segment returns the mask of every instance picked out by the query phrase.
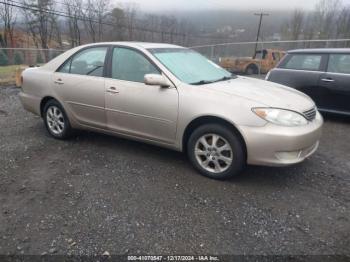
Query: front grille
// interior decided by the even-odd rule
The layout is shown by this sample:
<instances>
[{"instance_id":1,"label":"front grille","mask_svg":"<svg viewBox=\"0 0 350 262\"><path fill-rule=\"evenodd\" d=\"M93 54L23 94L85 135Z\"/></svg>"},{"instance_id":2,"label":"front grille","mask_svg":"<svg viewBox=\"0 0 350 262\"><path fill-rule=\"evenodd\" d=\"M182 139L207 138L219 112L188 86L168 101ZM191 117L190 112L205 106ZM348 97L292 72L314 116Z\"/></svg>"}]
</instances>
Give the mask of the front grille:
<instances>
[{"instance_id":1,"label":"front grille","mask_svg":"<svg viewBox=\"0 0 350 262\"><path fill-rule=\"evenodd\" d=\"M317 110L316 111L316 107L313 108L304 112L303 113L307 120L311 122L312 121L315 119Z\"/></svg>"}]
</instances>

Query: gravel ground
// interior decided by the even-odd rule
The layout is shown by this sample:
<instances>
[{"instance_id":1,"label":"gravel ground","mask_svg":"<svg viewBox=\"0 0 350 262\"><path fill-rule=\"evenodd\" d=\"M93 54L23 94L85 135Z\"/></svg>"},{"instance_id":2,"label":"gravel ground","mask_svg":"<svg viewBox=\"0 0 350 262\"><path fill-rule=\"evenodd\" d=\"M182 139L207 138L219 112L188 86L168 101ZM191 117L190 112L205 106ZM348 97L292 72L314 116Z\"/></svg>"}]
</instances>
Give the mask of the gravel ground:
<instances>
[{"instance_id":1,"label":"gravel ground","mask_svg":"<svg viewBox=\"0 0 350 262\"><path fill-rule=\"evenodd\" d=\"M350 185L350 119L327 116L320 148L316 154L300 165L284 168L249 167L239 178L228 181L217 181L205 178L196 173L182 154L152 146L95 133L81 132L74 140L60 141L50 138L45 130L41 119L23 110L18 98L18 88L0 88L0 254L81 254L88 255L101 254L107 251L111 254L268 254L290 255L331 254L350 255L349 191Z\"/></svg>"}]
</instances>

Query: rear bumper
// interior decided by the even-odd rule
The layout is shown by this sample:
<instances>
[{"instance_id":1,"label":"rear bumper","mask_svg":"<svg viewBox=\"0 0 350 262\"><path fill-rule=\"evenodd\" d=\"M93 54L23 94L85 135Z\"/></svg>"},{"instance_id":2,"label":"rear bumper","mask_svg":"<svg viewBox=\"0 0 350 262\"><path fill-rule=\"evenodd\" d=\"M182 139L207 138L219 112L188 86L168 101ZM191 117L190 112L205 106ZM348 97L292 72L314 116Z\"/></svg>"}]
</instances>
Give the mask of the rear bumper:
<instances>
[{"instance_id":1,"label":"rear bumper","mask_svg":"<svg viewBox=\"0 0 350 262\"><path fill-rule=\"evenodd\" d=\"M35 114L40 116L41 114L40 109L40 105L41 99L42 98L38 97L24 93L25 92L20 92L19 95L20 100L24 108L25 109Z\"/></svg>"},{"instance_id":2,"label":"rear bumper","mask_svg":"<svg viewBox=\"0 0 350 262\"><path fill-rule=\"evenodd\" d=\"M263 127L241 127L242 132L246 142L247 148L247 160L248 164L274 166L285 166L300 163L310 156L317 150L322 131L323 120L321 115L317 112L316 119L312 122L305 126L295 127L286 127L269 124Z\"/></svg>"}]
</instances>

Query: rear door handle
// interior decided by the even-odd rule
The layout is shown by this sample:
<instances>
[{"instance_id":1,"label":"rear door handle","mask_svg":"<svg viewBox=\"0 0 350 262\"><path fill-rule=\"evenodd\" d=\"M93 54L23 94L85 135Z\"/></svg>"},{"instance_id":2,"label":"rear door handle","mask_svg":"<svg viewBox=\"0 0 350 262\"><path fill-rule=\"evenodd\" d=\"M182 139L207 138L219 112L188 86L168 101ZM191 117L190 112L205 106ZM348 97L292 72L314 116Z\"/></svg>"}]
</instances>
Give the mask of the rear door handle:
<instances>
[{"instance_id":1,"label":"rear door handle","mask_svg":"<svg viewBox=\"0 0 350 262\"><path fill-rule=\"evenodd\" d=\"M110 87L111 88L107 89L107 92L114 94L116 94L120 92L116 90L116 87L112 87L114 86Z\"/></svg>"},{"instance_id":2,"label":"rear door handle","mask_svg":"<svg viewBox=\"0 0 350 262\"><path fill-rule=\"evenodd\" d=\"M336 81L330 78L323 78L325 79L321 79L321 81L326 82L334 82Z\"/></svg>"}]
</instances>

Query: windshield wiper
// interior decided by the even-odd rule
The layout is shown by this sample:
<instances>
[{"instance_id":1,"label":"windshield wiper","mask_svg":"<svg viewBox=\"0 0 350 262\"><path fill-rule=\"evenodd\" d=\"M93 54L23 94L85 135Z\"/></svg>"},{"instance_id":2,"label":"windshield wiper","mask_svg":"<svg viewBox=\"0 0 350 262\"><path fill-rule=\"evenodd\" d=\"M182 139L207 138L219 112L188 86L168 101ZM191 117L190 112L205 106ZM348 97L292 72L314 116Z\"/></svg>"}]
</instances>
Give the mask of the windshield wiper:
<instances>
[{"instance_id":1,"label":"windshield wiper","mask_svg":"<svg viewBox=\"0 0 350 262\"><path fill-rule=\"evenodd\" d=\"M230 76L225 76L219 79L215 80L202 80L197 82L191 83L189 84L194 85L200 85L209 84L222 81L230 80L236 78L235 74Z\"/></svg>"},{"instance_id":2,"label":"windshield wiper","mask_svg":"<svg viewBox=\"0 0 350 262\"><path fill-rule=\"evenodd\" d=\"M193 85L201 85L213 83L213 81L204 80L200 80L200 81L192 83L189 84Z\"/></svg>"},{"instance_id":3,"label":"windshield wiper","mask_svg":"<svg viewBox=\"0 0 350 262\"><path fill-rule=\"evenodd\" d=\"M217 82L229 80L233 79L236 77L233 75L229 76L225 76L217 80L212 81L212 83Z\"/></svg>"}]
</instances>

